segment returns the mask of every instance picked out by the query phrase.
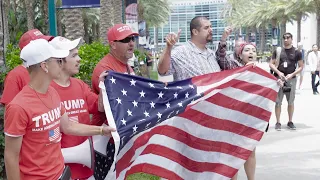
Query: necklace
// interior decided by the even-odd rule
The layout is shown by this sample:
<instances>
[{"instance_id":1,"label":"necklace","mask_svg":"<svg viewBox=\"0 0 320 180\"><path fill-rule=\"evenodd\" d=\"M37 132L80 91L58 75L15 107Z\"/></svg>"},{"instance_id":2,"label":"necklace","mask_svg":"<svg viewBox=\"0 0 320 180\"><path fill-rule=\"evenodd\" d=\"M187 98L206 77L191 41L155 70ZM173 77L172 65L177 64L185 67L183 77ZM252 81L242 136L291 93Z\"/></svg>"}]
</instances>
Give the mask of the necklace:
<instances>
[{"instance_id":1,"label":"necklace","mask_svg":"<svg viewBox=\"0 0 320 180\"><path fill-rule=\"evenodd\" d=\"M53 108L49 108L43 101L39 96L37 92L30 83L29 86L29 87L34 90L35 93L41 102L50 110ZM49 89L48 92L51 98L51 102L53 102L51 94L49 93Z\"/></svg>"}]
</instances>

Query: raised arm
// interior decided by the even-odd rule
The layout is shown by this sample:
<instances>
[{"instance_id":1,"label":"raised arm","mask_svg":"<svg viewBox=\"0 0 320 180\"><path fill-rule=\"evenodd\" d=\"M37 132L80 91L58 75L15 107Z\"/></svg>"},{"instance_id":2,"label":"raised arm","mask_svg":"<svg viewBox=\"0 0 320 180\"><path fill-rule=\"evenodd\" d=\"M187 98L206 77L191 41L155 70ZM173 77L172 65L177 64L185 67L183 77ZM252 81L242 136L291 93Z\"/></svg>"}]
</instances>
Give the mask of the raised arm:
<instances>
[{"instance_id":1,"label":"raised arm","mask_svg":"<svg viewBox=\"0 0 320 180\"><path fill-rule=\"evenodd\" d=\"M166 74L170 68L171 58L171 52L174 45L175 45L179 38L181 33L181 30L179 30L178 34L173 33L169 33L166 38L166 46L161 55L159 60L158 69L159 74L162 75Z\"/></svg>"},{"instance_id":2,"label":"raised arm","mask_svg":"<svg viewBox=\"0 0 320 180\"><path fill-rule=\"evenodd\" d=\"M226 51L227 50L226 41L228 37L232 32L232 31L231 27L226 27L219 43L218 46L216 53L216 59L222 71L223 70L228 70L233 69L239 67L239 63L235 62L238 60L234 59L233 59L227 56Z\"/></svg>"}]
</instances>

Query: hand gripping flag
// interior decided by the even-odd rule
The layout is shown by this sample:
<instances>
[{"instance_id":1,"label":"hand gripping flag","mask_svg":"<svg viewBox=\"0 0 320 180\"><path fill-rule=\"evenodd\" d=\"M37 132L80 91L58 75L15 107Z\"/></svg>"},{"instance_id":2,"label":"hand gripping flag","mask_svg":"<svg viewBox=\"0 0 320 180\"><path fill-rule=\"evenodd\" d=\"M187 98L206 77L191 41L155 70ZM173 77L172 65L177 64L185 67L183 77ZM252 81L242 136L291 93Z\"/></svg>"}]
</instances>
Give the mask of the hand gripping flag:
<instances>
[{"instance_id":1,"label":"hand gripping flag","mask_svg":"<svg viewBox=\"0 0 320 180\"><path fill-rule=\"evenodd\" d=\"M124 180L128 175L139 172L151 174L168 179L201 180L205 179L228 180L232 178L243 165L262 137L270 119L279 88L275 79L272 75L257 67L248 66L232 70L209 74L170 83L165 83L130 75L110 72L104 83L99 86L103 89L104 104L109 125L116 128L117 132L112 133L115 143L115 161L106 179L117 179Z\"/></svg>"}]
</instances>

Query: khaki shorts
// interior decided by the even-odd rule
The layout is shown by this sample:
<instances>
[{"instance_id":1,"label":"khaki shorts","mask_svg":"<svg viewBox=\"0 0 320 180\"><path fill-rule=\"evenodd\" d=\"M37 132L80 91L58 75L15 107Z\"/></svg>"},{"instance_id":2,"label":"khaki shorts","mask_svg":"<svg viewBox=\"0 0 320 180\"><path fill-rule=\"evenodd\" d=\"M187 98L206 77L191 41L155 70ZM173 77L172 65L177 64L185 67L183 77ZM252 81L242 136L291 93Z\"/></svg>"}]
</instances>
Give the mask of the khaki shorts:
<instances>
[{"instance_id":1,"label":"khaki shorts","mask_svg":"<svg viewBox=\"0 0 320 180\"><path fill-rule=\"evenodd\" d=\"M293 105L294 103L296 87L297 78L295 77L288 81L291 85L291 91L289 92L284 93L281 87L280 90L279 90L276 102L276 106L281 106L283 99L284 95L286 95L286 100L287 98L288 105Z\"/></svg>"}]
</instances>

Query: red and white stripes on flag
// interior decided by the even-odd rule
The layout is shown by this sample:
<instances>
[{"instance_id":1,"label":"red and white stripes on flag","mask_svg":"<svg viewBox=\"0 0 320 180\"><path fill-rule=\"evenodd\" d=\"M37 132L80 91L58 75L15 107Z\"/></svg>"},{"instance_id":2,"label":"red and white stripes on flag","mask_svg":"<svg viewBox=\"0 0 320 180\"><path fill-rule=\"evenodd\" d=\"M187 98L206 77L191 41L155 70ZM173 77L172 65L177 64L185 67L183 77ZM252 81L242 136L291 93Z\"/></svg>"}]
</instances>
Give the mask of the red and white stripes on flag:
<instances>
[{"instance_id":1,"label":"red and white stripes on flag","mask_svg":"<svg viewBox=\"0 0 320 180\"><path fill-rule=\"evenodd\" d=\"M118 152L120 140L118 136L113 136L116 148L115 159L116 179L122 180L131 174L142 172L159 176L168 179L204 180L202 179L228 180L232 178L243 165L262 137L267 126L274 107L277 94L279 88L275 78L267 72L257 67L250 66L222 72L209 74L192 78L192 82L197 85L198 93L204 93L204 96L188 106L185 112L179 115L166 120L152 128L141 133L135 136ZM112 115L110 111L106 109L108 121L112 121ZM107 177L111 179L114 173L110 172Z\"/></svg>"}]
</instances>

